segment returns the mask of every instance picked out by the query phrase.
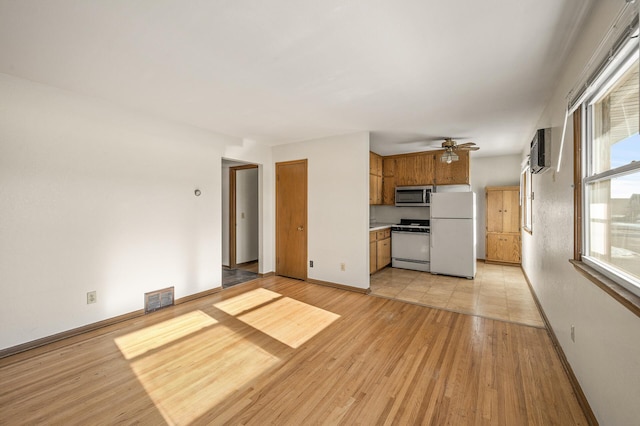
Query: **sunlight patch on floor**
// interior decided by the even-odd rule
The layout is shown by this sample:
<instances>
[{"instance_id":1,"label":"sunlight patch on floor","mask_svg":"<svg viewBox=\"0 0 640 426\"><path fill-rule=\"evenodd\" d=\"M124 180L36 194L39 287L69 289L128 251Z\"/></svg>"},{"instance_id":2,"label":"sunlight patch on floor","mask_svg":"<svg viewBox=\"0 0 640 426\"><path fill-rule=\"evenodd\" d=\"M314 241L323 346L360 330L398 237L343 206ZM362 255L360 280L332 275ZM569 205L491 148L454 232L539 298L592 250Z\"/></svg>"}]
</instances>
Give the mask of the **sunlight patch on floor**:
<instances>
[{"instance_id":1,"label":"sunlight patch on floor","mask_svg":"<svg viewBox=\"0 0 640 426\"><path fill-rule=\"evenodd\" d=\"M260 288L242 294L230 299L214 304L215 307L251 326L277 340L293 348L297 348L314 336L319 333L341 316L314 306L286 297L266 289Z\"/></svg>"},{"instance_id":2,"label":"sunlight patch on floor","mask_svg":"<svg viewBox=\"0 0 640 426\"><path fill-rule=\"evenodd\" d=\"M114 339L116 344L126 359L130 360L151 351L162 347L191 334L218 323L215 319L201 311L197 310L145 328Z\"/></svg>"},{"instance_id":3,"label":"sunlight patch on floor","mask_svg":"<svg viewBox=\"0 0 640 426\"><path fill-rule=\"evenodd\" d=\"M130 364L138 379L168 424L189 424L195 421L247 383L263 374L280 362L279 358L225 326L218 324L145 356L138 358Z\"/></svg>"}]
</instances>

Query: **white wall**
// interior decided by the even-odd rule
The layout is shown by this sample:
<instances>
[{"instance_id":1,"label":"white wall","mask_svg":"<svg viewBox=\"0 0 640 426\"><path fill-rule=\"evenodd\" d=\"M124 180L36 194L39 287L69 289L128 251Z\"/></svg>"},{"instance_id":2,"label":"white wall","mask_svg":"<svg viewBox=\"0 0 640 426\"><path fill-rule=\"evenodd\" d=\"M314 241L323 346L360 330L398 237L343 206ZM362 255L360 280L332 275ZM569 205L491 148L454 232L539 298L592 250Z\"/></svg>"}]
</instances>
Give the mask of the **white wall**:
<instances>
[{"instance_id":1,"label":"white wall","mask_svg":"<svg viewBox=\"0 0 640 426\"><path fill-rule=\"evenodd\" d=\"M496 186L519 185L520 173L520 165L522 160L520 155L509 155L505 156L483 157L472 157L470 164L470 178L471 190L476 193L477 201L477 220L476 224L477 258L482 259L486 258L486 195L485 188L488 186Z\"/></svg>"},{"instance_id":2,"label":"white wall","mask_svg":"<svg viewBox=\"0 0 640 426\"><path fill-rule=\"evenodd\" d=\"M573 256L573 179L572 130L569 122L563 154L563 165L559 173L552 171L533 177L533 235L523 233L523 267L562 347L600 424L605 425L637 425L640 415L640 319L578 273L568 261ZM564 70L548 106L537 127L552 127L552 167L556 168L568 93L625 1L606 0L597 2L577 45ZM575 325L575 344L570 337L570 325Z\"/></svg>"},{"instance_id":3,"label":"white wall","mask_svg":"<svg viewBox=\"0 0 640 426\"><path fill-rule=\"evenodd\" d=\"M143 292L174 285L177 298L221 286L221 158L229 157L251 162L271 162L270 150L253 143L179 125L116 107L111 104L9 76L0 74L0 290L6 302L0 312L0 348L5 348L140 309L143 305ZM268 177L266 189L260 200L262 210L266 205L261 241L269 246L264 263L268 269L273 265L271 244L273 240L272 179ZM96 290L98 303L86 305L86 292ZM269 176L273 169L267 165L260 171ZM195 187L202 191L200 198L194 195Z\"/></svg>"},{"instance_id":4,"label":"white wall","mask_svg":"<svg viewBox=\"0 0 640 426\"><path fill-rule=\"evenodd\" d=\"M314 261L314 268L308 268L308 278L362 288L369 288L368 226L369 222L368 200L369 194L369 134L365 132L278 146L273 148L274 163L308 158L308 259ZM346 271L340 271L340 263L346 263Z\"/></svg>"},{"instance_id":5,"label":"white wall","mask_svg":"<svg viewBox=\"0 0 640 426\"><path fill-rule=\"evenodd\" d=\"M259 221L258 202L258 168L251 169L241 169L236 171L236 221L237 225L236 232L236 263L244 263L258 259L258 225Z\"/></svg>"}]
</instances>

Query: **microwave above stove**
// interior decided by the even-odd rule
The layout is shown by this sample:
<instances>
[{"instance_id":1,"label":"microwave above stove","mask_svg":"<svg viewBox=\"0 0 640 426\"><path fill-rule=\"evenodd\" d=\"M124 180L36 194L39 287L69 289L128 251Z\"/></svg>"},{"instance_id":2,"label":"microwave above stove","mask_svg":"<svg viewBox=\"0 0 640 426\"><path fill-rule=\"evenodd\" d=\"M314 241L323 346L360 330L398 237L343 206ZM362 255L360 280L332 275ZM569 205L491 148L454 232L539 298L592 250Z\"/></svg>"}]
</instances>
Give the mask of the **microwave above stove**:
<instances>
[{"instance_id":1,"label":"microwave above stove","mask_svg":"<svg viewBox=\"0 0 640 426\"><path fill-rule=\"evenodd\" d=\"M395 188L395 206L430 206L431 193L433 192L433 186L404 186Z\"/></svg>"}]
</instances>

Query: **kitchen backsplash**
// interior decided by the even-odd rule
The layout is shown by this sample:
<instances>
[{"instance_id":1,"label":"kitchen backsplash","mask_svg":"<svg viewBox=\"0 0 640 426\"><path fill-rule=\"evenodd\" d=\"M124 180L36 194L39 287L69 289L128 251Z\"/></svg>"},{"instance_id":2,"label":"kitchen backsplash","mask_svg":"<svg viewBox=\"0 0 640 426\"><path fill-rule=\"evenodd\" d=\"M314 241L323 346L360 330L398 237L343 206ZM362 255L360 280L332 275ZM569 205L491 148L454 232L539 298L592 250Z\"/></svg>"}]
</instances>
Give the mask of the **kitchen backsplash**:
<instances>
[{"instance_id":1,"label":"kitchen backsplash","mask_svg":"<svg viewBox=\"0 0 640 426\"><path fill-rule=\"evenodd\" d=\"M379 205L370 206L370 223L399 223L401 219L430 219L430 207L400 207Z\"/></svg>"}]
</instances>

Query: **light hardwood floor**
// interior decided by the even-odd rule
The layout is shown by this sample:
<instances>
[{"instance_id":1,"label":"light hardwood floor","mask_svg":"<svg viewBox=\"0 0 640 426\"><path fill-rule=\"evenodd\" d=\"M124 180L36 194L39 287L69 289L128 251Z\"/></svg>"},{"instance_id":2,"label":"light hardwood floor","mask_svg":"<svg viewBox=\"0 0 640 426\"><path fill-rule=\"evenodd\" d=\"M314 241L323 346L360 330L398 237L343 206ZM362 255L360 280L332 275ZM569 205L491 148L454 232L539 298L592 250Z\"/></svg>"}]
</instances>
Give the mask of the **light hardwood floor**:
<instances>
[{"instance_id":1,"label":"light hardwood floor","mask_svg":"<svg viewBox=\"0 0 640 426\"><path fill-rule=\"evenodd\" d=\"M587 424L545 329L440 310L316 285L280 277L269 277L87 334L0 360L0 424L257 424L415 424L580 425Z\"/></svg>"},{"instance_id":2,"label":"light hardwood floor","mask_svg":"<svg viewBox=\"0 0 640 426\"><path fill-rule=\"evenodd\" d=\"M429 273L388 267L371 276L371 294L447 310L538 327L545 326L520 267L507 265L489 264L479 261L477 265L477 274L474 280L440 275L433 275Z\"/></svg>"}]
</instances>

